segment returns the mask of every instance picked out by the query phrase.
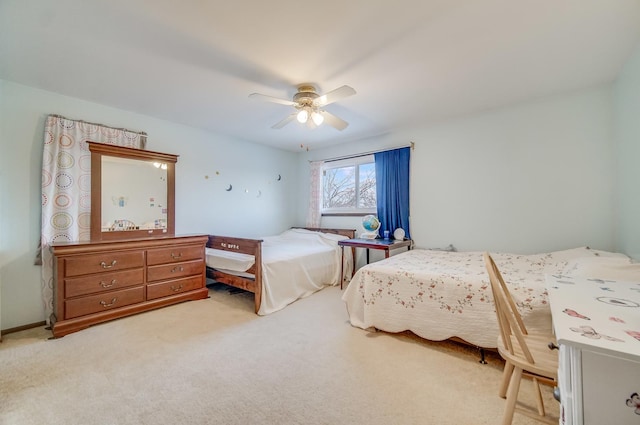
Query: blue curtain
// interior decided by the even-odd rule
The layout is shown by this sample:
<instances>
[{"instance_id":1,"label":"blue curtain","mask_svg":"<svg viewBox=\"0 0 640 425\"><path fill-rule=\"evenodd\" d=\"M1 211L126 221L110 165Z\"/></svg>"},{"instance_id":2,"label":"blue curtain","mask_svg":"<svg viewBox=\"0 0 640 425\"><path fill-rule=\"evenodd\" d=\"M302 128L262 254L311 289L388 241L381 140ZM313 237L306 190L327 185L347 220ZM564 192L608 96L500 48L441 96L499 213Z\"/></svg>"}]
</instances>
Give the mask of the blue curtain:
<instances>
[{"instance_id":1,"label":"blue curtain","mask_svg":"<svg viewBox=\"0 0 640 425\"><path fill-rule=\"evenodd\" d=\"M375 153L376 188L377 204L377 215L381 225L379 230L381 237L387 229L391 236L397 228L402 228L405 232L405 237L410 238L409 219L409 179L410 147Z\"/></svg>"}]
</instances>

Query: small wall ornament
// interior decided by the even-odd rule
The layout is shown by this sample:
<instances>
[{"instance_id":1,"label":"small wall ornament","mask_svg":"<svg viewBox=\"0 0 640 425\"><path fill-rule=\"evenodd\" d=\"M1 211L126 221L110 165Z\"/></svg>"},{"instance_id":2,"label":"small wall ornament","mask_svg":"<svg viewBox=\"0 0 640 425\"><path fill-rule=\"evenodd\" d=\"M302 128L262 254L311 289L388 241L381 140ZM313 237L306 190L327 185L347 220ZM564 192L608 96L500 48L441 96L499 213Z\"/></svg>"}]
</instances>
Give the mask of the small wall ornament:
<instances>
[{"instance_id":1,"label":"small wall ornament","mask_svg":"<svg viewBox=\"0 0 640 425\"><path fill-rule=\"evenodd\" d=\"M631 394L629 399L626 400L626 405L629 407L633 408L636 415L640 415L640 398L639 394L636 392Z\"/></svg>"},{"instance_id":2,"label":"small wall ornament","mask_svg":"<svg viewBox=\"0 0 640 425\"><path fill-rule=\"evenodd\" d=\"M113 204L119 207L125 207L128 201L128 197L120 196L118 197L112 197L112 200Z\"/></svg>"}]
</instances>

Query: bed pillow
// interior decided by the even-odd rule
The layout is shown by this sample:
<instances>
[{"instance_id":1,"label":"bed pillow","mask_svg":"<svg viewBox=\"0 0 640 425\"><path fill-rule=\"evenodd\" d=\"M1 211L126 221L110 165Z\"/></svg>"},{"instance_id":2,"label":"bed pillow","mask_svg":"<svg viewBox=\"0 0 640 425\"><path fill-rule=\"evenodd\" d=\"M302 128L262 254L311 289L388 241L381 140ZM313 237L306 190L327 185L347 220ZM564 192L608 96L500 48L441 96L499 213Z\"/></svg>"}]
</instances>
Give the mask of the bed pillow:
<instances>
[{"instance_id":1,"label":"bed pillow","mask_svg":"<svg viewBox=\"0 0 640 425\"><path fill-rule=\"evenodd\" d=\"M315 231L310 230L301 228L293 228L283 232L283 235L290 233L294 233L310 235L315 235L320 237L326 240L331 241L337 242L341 240L348 239L347 236L331 233L322 232L321 230Z\"/></svg>"},{"instance_id":2,"label":"bed pillow","mask_svg":"<svg viewBox=\"0 0 640 425\"><path fill-rule=\"evenodd\" d=\"M627 257L586 257L572 260L565 266L564 275L575 277L583 277L595 279L626 281L635 281L640 282L640 263L634 263Z\"/></svg>"},{"instance_id":3,"label":"bed pillow","mask_svg":"<svg viewBox=\"0 0 640 425\"><path fill-rule=\"evenodd\" d=\"M585 246L576 248L557 251L554 251L550 253L553 259L560 261L568 261L581 258L616 258L629 259L629 257L623 254L619 253L597 250Z\"/></svg>"},{"instance_id":4,"label":"bed pillow","mask_svg":"<svg viewBox=\"0 0 640 425\"><path fill-rule=\"evenodd\" d=\"M337 243L338 241L348 239L348 237L343 235L336 234L330 233L323 233L320 233L320 236L325 239L331 241L333 241Z\"/></svg>"},{"instance_id":5,"label":"bed pillow","mask_svg":"<svg viewBox=\"0 0 640 425\"><path fill-rule=\"evenodd\" d=\"M457 252L457 249L452 245L454 244L449 244L447 247L443 248L430 248L430 250L435 251L453 252Z\"/></svg>"}]
</instances>

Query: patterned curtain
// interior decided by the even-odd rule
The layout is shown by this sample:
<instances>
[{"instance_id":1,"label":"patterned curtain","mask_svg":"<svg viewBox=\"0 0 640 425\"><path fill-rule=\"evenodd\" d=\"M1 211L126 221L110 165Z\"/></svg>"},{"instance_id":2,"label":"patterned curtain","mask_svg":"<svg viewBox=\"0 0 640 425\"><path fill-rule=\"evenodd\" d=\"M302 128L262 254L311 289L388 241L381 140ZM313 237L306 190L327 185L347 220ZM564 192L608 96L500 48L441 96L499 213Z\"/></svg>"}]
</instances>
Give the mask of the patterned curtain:
<instances>
[{"instance_id":1,"label":"patterned curtain","mask_svg":"<svg viewBox=\"0 0 640 425\"><path fill-rule=\"evenodd\" d=\"M53 311L53 263L49 248L52 243L86 241L90 240L91 186L91 155L86 142L89 141L143 149L147 138L144 133L136 132L68 119L50 114L45 122L42 179L42 222L40 248L42 267L42 296L47 324Z\"/></svg>"},{"instance_id":2,"label":"patterned curtain","mask_svg":"<svg viewBox=\"0 0 640 425\"><path fill-rule=\"evenodd\" d=\"M314 161L310 163L310 199L306 222L307 227L319 228L321 224L321 172L324 161Z\"/></svg>"}]
</instances>

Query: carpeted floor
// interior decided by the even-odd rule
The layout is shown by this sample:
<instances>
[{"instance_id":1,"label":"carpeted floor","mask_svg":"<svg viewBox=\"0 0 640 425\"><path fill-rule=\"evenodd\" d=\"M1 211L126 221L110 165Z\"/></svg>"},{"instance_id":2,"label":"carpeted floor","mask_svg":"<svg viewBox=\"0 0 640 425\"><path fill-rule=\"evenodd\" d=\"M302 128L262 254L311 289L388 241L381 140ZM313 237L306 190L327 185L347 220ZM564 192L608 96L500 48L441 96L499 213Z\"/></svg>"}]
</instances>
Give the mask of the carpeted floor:
<instances>
[{"instance_id":1,"label":"carpeted floor","mask_svg":"<svg viewBox=\"0 0 640 425\"><path fill-rule=\"evenodd\" d=\"M494 353L488 355L488 365L479 364L478 350L450 342L438 343L425 341L408 333L394 335L381 332L370 332L350 326L339 288L327 288L264 318L253 314L253 301L249 294L230 294L224 285L214 285L210 290L211 298L176 305L99 325L55 340L49 340L50 333L42 328L6 335L0 346L0 424L7 424L84 424L381 424L497 424L502 416L504 401L496 395L503 363ZM551 398L551 388L545 388L546 407L557 416L558 404ZM525 400L534 401L530 383L523 383L521 391ZM513 424L537 423L517 414Z\"/></svg>"}]
</instances>

